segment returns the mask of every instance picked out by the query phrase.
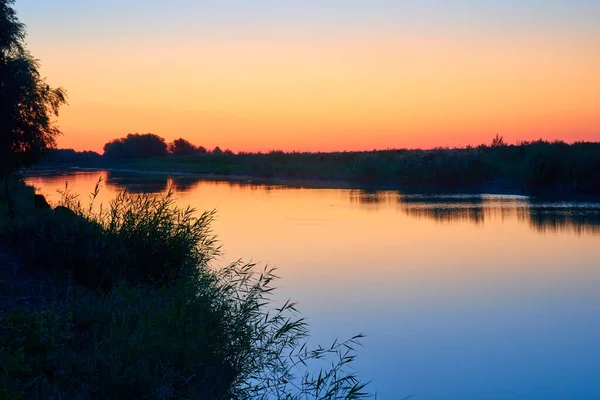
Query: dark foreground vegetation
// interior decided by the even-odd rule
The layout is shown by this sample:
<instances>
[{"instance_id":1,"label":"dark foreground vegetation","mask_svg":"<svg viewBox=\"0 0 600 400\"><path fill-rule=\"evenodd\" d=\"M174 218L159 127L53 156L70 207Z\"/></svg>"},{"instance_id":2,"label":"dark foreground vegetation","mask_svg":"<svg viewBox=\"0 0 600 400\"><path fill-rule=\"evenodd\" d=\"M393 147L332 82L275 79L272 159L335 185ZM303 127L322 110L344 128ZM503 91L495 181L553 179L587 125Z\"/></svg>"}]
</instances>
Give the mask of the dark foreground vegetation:
<instances>
[{"instance_id":1,"label":"dark foreground vegetation","mask_svg":"<svg viewBox=\"0 0 600 400\"><path fill-rule=\"evenodd\" d=\"M132 398L159 399L364 398L363 387L350 368L358 337L324 348L309 349L305 342L308 334L306 322L298 315L292 302L277 308L270 301L275 276L272 269L256 272L255 265L237 263L218 271L210 266L220 250L209 228L213 213L196 214L193 210L176 208L170 195L155 197L122 193L105 208L83 207L77 198L66 191L60 206L36 208L33 188L12 180L9 189L15 204L10 217L5 196L0 196L0 244L17 256L20 264L20 272L8 274L0 268L0 399L54 398L59 399Z\"/></svg>"},{"instance_id":2,"label":"dark foreground vegetation","mask_svg":"<svg viewBox=\"0 0 600 400\"><path fill-rule=\"evenodd\" d=\"M491 144L465 148L421 150L389 150L362 152L305 153L275 151L267 153L234 153L217 149L210 151L192 151L190 147L183 155L166 151L170 147L165 143L163 155L144 156L141 150L130 150L127 157L110 152L76 163L64 162L63 166L122 168L150 171L178 172L264 178L341 181L367 186L380 186L421 190L451 191L455 190L506 191L537 194L563 194L600 195L600 142L580 142L572 144L545 141L523 142L516 145L506 145L500 137L496 137ZM135 148L133 141L125 139L121 142ZM58 160L61 149L51 157Z\"/></svg>"},{"instance_id":3,"label":"dark foreground vegetation","mask_svg":"<svg viewBox=\"0 0 600 400\"><path fill-rule=\"evenodd\" d=\"M324 348L310 349L305 343L308 334L306 322L297 315L293 302L277 308L270 302L274 280L273 269L257 273L251 264L238 263L216 271L210 264L220 252L210 231L211 211L198 215L193 210L176 208L171 195L156 197L123 193L102 208L93 207L99 188L91 195L89 206L82 206L77 197L65 190L61 204L53 207L20 180L16 171L39 161L54 145L59 131L52 121L67 98L63 89L50 87L38 72L39 63L25 48L25 26L17 19L12 0L0 0L0 223L0 399L253 399L364 398L363 386L349 369L358 337ZM135 136L115 145L116 154L130 154L131 144L147 143L148 136ZM98 159L93 153L60 152L72 161ZM158 156L167 148L159 143L143 156ZM170 152L185 152L185 143L178 143Z\"/></svg>"}]
</instances>

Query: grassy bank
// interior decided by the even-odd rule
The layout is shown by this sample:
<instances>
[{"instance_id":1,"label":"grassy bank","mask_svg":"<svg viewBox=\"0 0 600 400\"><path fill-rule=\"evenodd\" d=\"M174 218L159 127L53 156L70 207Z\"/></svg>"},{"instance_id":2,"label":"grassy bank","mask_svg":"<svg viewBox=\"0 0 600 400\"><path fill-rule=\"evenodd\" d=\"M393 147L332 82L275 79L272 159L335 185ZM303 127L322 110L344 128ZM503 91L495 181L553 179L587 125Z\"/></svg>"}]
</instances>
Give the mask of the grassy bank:
<instances>
[{"instance_id":1,"label":"grassy bank","mask_svg":"<svg viewBox=\"0 0 600 400\"><path fill-rule=\"evenodd\" d=\"M392 150L365 152L303 153L272 152L268 153L236 153L226 152L120 160L111 160L104 157L101 162L95 159L94 166L206 174L246 176L261 178L275 178L309 180L343 181L365 185L441 190L485 190L491 187L497 187L524 192L553 192L591 194L600 194L600 143L573 143L536 141L517 145L506 145L501 142L489 146L483 145L473 148L418 150ZM78 166L86 166L87 162L80 162Z\"/></svg>"},{"instance_id":2,"label":"grassy bank","mask_svg":"<svg viewBox=\"0 0 600 400\"><path fill-rule=\"evenodd\" d=\"M159 196L121 194L99 212L81 204L76 196L64 192L61 205L52 209L35 209L32 189L15 180L9 191L15 207L14 214L9 217L6 196L0 195L0 240L5 249L18 256L21 275L0 276L0 287L12 289L3 293L0 316L0 399L50 398L73 399L104 398L142 398L153 399L364 398L363 386L350 369L358 337L324 348L310 349L304 345L308 335L308 327L291 302L275 308L270 299L276 277L271 270L256 271L256 266L237 263L221 270L212 269L211 263L220 251L210 229L213 212L198 215L194 210L177 208L171 195ZM16 300L29 297L36 290L37 300L23 304Z\"/></svg>"},{"instance_id":3,"label":"grassy bank","mask_svg":"<svg viewBox=\"0 0 600 400\"><path fill-rule=\"evenodd\" d=\"M511 187L533 190L544 189L573 191L585 193L600 193L600 143L583 143L573 144L537 142L515 146L482 146L477 148L426 150L397 150L366 152L320 153L292 153L274 152L266 154L227 154L153 158L134 161L125 164L133 168L205 173L326 180L342 180L367 184L383 184L405 186L437 187L442 189L469 188L500 182Z\"/></svg>"}]
</instances>

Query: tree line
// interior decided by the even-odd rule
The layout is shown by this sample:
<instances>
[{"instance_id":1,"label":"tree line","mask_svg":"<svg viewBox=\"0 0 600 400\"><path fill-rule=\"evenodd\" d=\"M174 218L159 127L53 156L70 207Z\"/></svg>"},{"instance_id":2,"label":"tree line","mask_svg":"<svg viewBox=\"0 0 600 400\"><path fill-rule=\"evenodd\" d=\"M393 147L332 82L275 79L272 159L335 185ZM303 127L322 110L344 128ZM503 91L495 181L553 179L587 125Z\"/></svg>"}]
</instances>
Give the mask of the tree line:
<instances>
[{"instance_id":1,"label":"tree line","mask_svg":"<svg viewBox=\"0 0 600 400\"><path fill-rule=\"evenodd\" d=\"M126 137L115 139L105 144L104 149L104 156L109 159L114 160L134 159L165 156L169 155L178 156L184 156L198 154L212 154L216 155L223 154L234 154L229 150L221 150L218 146L211 150L207 150L204 146L196 146L186 139L180 138L168 144L165 139L155 134L149 133L143 134L135 133L126 135Z\"/></svg>"}]
</instances>

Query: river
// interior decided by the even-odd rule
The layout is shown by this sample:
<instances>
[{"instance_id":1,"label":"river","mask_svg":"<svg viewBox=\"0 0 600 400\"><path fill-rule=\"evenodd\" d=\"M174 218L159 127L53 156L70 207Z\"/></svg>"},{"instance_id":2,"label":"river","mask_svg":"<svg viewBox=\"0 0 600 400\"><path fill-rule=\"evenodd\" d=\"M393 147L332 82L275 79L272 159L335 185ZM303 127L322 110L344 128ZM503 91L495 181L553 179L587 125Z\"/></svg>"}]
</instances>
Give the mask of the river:
<instances>
[{"instance_id":1,"label":"river","mask_svg":"<svg viewBox=\"0 0 600 400\"><path fill-rule=\"evenodd\" d=\"M172 187L180 206L192 206L199 210L217 209L217 218L212 226L223 246L220 266L238 259L277 266L279 276L277 302L292 298L310 322L313 341L328 344L336 337L343 339L358 333L367 334L355 365L363 379L371 380L370 388L377 391L377 399L399 399L409 396L416 400L459 399L600 399L600 203L546 201L515 195L412 195L394 191L295 188L280 186L255 185L250 182L205 181L192 178L99 171L95 172L49 171L26 178L55 205L66 182L85 204L99 177L105 179L96 203L106 203L119 191L162 193Z\"/></svg>"}]
</instances>

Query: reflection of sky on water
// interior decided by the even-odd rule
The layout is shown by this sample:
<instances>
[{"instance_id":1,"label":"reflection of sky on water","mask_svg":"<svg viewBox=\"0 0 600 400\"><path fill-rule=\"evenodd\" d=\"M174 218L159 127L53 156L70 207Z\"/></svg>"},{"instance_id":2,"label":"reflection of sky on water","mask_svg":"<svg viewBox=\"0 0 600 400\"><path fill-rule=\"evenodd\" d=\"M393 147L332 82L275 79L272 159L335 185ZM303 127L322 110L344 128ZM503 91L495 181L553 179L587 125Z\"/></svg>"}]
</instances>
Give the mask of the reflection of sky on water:
<instances>
[{"instance_id":1,"label":"reflection of sky on water","mask_svg":"<svg viewBox=\"0 0 600 400\"><path fill-rule=\"evenodd\" d=\"M415 399L600 399L600 295L599 204L593 203L544 201L517 196L475 195L452 196L408 195L393 191L377 192L324 189L292 189L252 185L247 182L231 183L143 177L103 174L107 181L99 200L106 203L118 190L148 185L158 192L172 186L180 203L202 210L217 208L218 215L213 227L223 244L225 253L218 265L242 258L279 267L278 302L290 298L299 301L299 309L310 319L314 341L326 344L336 337L344 338L360 332L368 334L356 364L363 377L372 380L380 399L395 399L410 395ZM101 173L29 179L55 202L57 192L68 178L70 188L85 200Z\"/></svg>"}]
</instances>

